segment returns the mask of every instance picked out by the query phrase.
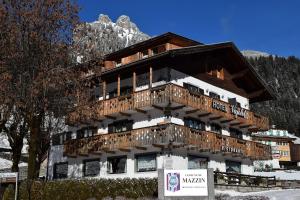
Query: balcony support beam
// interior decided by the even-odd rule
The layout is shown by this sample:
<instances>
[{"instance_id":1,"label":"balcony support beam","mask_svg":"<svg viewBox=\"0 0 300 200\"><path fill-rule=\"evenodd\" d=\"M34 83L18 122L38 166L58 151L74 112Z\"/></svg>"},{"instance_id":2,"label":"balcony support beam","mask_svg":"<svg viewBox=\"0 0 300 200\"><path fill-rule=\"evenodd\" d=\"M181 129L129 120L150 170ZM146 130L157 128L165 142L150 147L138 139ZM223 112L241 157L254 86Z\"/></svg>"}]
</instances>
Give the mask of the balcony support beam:
<instances>
[{"instance_id":1,"label":"balcony support beam","mask_svg":"<svg viewBox=\"0 0 300 200\"><path fill-rule=\"evenodd\" d=\"M193 109L195 110L186 111L187 116L189 114L190 114L194 113L200 110L198 109Z\"/></svg>"},{"instance_id":2,"label":"balcony support beam","mask_svg":"<svg viewBox=\"0 0 300 200\"><path fill-rule=\"evenodd\" d=\"M222 118L222 116L215 116L217 117L213 117L209 118L209 120L214 121L214 120L218 120Z\"/></svg>"},{"instance_id":3,"label":"balcony support beam","mask_svg":"<svg viewBox=\"0 0 300 200\"><path fill-rule=\"evenodd\" d=\"M146 111L136 108L135 110L138 112L145 114L147 114L147 111Z\"/></svg>"},{"instance_id":4,"label":"balcony support beam","mask_svg":"<svg viewBox=\"0 0 300 200\"><path fill-rule=\"evenodd\" d=\"M122 115L128 117L132 116L131 115L127 113L121 112L119 113Z\"/></svg>"},{"instance_id":5,"label":"balcony support beam","mask_svg":"<svg viewBox=\"0 0 300 200\"><path fill-rule=\"evenodd\" d=\"M109 119L116 120L116 117L111 116L107 115L104 116Z\"/></svg>"},{"instance_id":6,"label":"balcony support beam","mask_svg":"<svg viewBox=\"0 0 300 200\"><path fill-rule=\"evenodd\" d=\"M203 114L199 114L198 117L200 118L205 117L210 115L212 113L205 113Z\"/></svg>"}]
</instances>

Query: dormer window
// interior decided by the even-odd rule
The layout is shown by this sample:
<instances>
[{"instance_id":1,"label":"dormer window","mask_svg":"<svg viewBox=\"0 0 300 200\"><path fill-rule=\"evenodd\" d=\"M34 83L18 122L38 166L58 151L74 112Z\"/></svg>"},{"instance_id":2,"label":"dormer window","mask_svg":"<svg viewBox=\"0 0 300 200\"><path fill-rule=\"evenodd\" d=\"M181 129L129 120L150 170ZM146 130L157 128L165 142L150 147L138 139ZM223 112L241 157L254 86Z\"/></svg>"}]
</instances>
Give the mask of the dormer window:
<instances>
[{"instance_id":1,"label":"dormer window","mask_svg":"<svg viewBox=\"0 0 300 200\"><path fill-rule=\"evenodd\" d=\"M141 52L142 56L142 58L147 58L149 56L148 53L148 49L145 50Z\"/></svg>"},{"instance_id":2,"label":"dormer window","mask_svg":"<svg viewBox=\"0 0 300 200\"><path fill-rule=\"evenodd\" d=\"M152 55L155 55L166 51L166 46L165 45L162 45L152 48Z\"/></svg>"},{"instance_id":3,"label":"dormer window","mask_svg":"<svg viewBox=\"0 0 300 200\"><path fill-rule=\"evenodd\" d=\"M122 59L120 59L122 58L118 59L114 62L116 62L116 67L118 67L122 65Z\"/></svg>"}]
</instances>

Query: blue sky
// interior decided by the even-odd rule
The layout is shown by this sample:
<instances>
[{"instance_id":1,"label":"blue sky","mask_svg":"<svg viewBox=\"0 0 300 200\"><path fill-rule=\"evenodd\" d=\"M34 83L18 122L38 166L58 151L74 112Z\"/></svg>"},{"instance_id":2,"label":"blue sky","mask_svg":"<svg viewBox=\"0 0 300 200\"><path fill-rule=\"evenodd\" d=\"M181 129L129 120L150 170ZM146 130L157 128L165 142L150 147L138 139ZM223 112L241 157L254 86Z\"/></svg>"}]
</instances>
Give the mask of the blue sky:
<instances>
[{"instance_id":1,"label":"blue sky","mask_svg":"<svg viewBox=\"0 0 300 200\"><path fill-rule=\"evenodd\" d=\"M170 31L193 39L205 43L215 43L225 41L232 41L237 45L240 50L248 49L261 51L282 56L287 56L294 55L300 58L300 0L210 0L208 1L202 0L101 0L77 0L81 8L80 15L81 20L89 22L95 21L100 13L107 14L114 21L122 14L128 15L132 21L136 23L140 30L152 36L158 35Z\"/></svg>"}]
</instances>

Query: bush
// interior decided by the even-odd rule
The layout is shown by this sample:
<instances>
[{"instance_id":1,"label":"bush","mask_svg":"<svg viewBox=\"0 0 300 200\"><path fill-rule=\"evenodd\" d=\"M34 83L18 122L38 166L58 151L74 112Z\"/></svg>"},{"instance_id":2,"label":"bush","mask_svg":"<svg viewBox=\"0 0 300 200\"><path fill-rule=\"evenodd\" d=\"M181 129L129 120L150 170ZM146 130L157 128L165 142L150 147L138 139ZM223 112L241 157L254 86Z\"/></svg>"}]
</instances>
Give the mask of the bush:
<instances>
[{"instance_id":1,"label":"bush","mask_svg":"<svg viewBox=\"0 0 300 200\"><path fill-rule=\"evenodd\" d=\"M27 182L23 182L20 186L19 194L20 200L25 200L29 199L29 192L32 199L37 200L71 200L75 199L78 200L97 199L101 199L109 197L113 199L117 197L124 197L128 199L132 199L143 198L147 197L150 198L157 198L157 179L89 179L87 180L69 180L55 181L43 182L37 181L32 183L32 188L28 187Z\"/></svg>"}]
</instances>

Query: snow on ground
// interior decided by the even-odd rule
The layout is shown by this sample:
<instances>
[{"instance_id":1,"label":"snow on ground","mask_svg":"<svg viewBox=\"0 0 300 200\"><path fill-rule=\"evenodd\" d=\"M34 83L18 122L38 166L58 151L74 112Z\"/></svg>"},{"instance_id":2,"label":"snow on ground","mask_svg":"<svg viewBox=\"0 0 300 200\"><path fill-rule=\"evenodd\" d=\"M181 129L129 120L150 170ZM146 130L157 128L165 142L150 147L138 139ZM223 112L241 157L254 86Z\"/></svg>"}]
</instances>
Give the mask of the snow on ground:
<instances>
[{"instance_id":1,"label":"snow on ground","mask_svg":"<svg viewBox=\"0 0 300 200\"><path fill-rule=\"evenodd\" d=\"M0 170L5 169L10 169L12 166L12 161L2 158L0 158ZM19 163L19 167L27 166L27 163Z\"/></svg>"},{"instance_id":2,"label":"snow on ground","mask_svg":"<svg viewBox=\"0 0 300 200\"><path fill-rule=\"evenodd\" d=\"M300 180L300 171L290 170L285 170L283 171L267 172L254 172L254 174L252 175L259 176L267 176L269 177L274 176L277 178L275 179L284 180Z\"/></svg>"},{"instance_id":3,"label":"snow on ground","mask_svg":"<svg viewBox=\"0 0 300 200\"><path fill-rule=\"evenodd\" d=\"M273 190L258 192L252 192L244 193L238 192L231 190L223 191L217 190L215 191L216 195L219 194L227 194L233 197L236 196L242 197L243 196L262 196L267 197L271 200L300 200L300 189L284 189L280 190Z\"/></svg>"}]
</instances>

